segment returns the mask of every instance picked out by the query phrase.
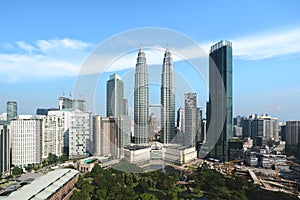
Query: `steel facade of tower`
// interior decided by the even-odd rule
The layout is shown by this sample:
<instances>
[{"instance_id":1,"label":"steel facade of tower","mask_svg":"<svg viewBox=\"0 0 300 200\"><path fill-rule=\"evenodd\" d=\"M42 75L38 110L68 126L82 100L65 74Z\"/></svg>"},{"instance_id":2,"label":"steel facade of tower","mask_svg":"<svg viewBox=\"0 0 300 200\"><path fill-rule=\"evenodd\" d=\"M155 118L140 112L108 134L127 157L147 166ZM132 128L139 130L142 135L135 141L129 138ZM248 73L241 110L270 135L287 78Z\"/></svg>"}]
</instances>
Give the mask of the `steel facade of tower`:
<instances>
[{"instance_id":1,"label":"steel facade of tower","mask_svg":"<svg viewBox=\"0 0 300 200\"><path fill-rule=\"evenodd\" d=\"M164 57L162 68L161 81L161 106L162 104L161 111L161 133L160 138L162 143L165 144L169 144L174 139L175 135L175 94L174 73L174 68L171 53L168 47L165 52Z\"/></svg>"},{"instance_id":2,"label":"steel facade of tower","mask_svg":"<svg viewBox=\"0 0 300 200\"><path fill-rule=\"evenodd\" d=\"M215 106L217 111L225 112L225 120L222 131L217 143L214 147L211 152L211 156L221 160L222 162L228 161L229 150L228 143L233 136L232 127L232 43L229 41L221 41L216 44L212 46L210 51L209 68L209 89L210 95L216 95L217 103L213 105L211 103L211 96L209 101L207 111L208 115L207 118L209 127L211 115L212 106ZM216 81L219 77L213 72L215 65L221 77L225 90L225 94L223 94L221 88L217 86ZM213 131L215 127L211 127ZM213 126L216 124L210 124ZM220 124L221 122L216 121ZM212 134L217 134L216 132Z\"/></svg>"},{"instance_id":3,"label":"steel facade of tower","mask_svg":"<svg viewBox=\"0 0 300 200\"><path fill-rule=\"evenodd\" d=\"M145 55L142 46L139 51L135 70L135 76L134 99L134 129L135 143L138 144L144 144L148 143L148 118L149 114L148 113L149 99L148 76L148 72Z\"/></svg>"},{"instance_id":4,"label":"steel facade of tower","mask_svg":"<svg viewBox=\"0 0 300 200\"><path fill-rule=\"evenodd\" d=\"M113 74L107 82L107 89L106 94L107 92L106 98L107 96L106 105L107 103L106 108L107 117L114 116L122 116L123 114L123 97L124 95L123 82L118 74Z\"/></svg>"}]
</instances>

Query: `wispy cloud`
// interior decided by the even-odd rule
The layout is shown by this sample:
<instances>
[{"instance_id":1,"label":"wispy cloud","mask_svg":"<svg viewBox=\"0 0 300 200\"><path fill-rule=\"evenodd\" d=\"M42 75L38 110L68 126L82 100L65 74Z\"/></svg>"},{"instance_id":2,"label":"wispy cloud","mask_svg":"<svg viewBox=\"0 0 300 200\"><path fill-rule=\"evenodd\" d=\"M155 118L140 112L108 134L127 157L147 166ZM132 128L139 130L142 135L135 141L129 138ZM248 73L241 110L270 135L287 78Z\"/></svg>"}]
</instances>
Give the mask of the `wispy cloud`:
<instances>
[{"instance_id":1,"label":"wispy cloud","mask_svg":"<svg viewBox=\"0 0 300 200\"><path fill-rule=\"evenodd\" d=\"M233 50L234 55L239 58L247 60L259 60L273 57L286 56L291 54L295 54L300 53L300 28L297 29L287 30L281 32L277 32L267 33L251 36L239 38L232 40L234 45Z\"/></svg>"},{"instance_id":2,"label":"wispy cloud","mask_svg":"<svg viewBox=\"0 0 300 200\"><path fill-rule=\"evenodd\" d=\"M44 40L39 40L31 43L23 41L20 41L12 43L6 43L0 46L0 69L1 77L0 82L5 83L11 83L32 80L56 77L61 76L75 76L78 72L81 64L94 45L83 41L66 38L62 39Z\"/></svg>"},{"instance_id":3,"label":"wispy cloud","mask_svg":"<svg viewBox=\"0 0 300 200\"><path fill-rule=\"evenodd\" d=\"M138 53L137 54L138 48L136 51L132 51L120 56L111 54L112 55L102 55L99 57L96 55L95 57L91 57L89 61L85 67L84 65L85 70L80 73L82 75L102 73L103 71L110 72L128 69L133 68L136 64ZM185 48L175 48L169 47L172 54L173 62L175 62L192 59L197 58L208 58L206 51L196 44L192 45L194 46L189 46ZM144 48L144 53L145 51L147 65L162 65L165 51L166 47L155 45L153 46L149 46ZM100 62L104 63L108 63L106 67L103 67Z\"/></svg>"},{"instance_id":4,"label":"wispy cloud","mask_svg":"<svg viewBox=\"0 0 300 200\"><path fill-rule=\"evenodd\" d=\"M53 51L68 49L77 50L81 50L91 46L91 44L80 40L75 40L67 38L62 39L44 40L38 40L36 43L36 44L42 52L46 52Z\"/></svg>"},{"instance_id":5,"label":"wispy cloud","mask_svg":"<svg viewBox=\"0 0 300 200\"><path fill-rule=\"evenodd\" d=\"M28 42L22 41L18 41L20 42L16 42L17 45L20 49L28 52L33 52L31 51L37 50L36 47L33 46L33 45L26 43Z\"/></svg>"},{"instance_id":6,"label":"wispy cloud","mask_svg":"<svg viewBox=\"0 0 300 200\"><path fill-rule=\"evenodd\" d=\"M62 76L76 76L81 68L81 65L96 45L84 41L66 38L61 39L39 40L33 42L23 41L0 43L0 71L1 75L0 82L5 83L9 83L47 78ZM236 58L246 60L258 60L275 57L285 58L300 54L300 28L278 32L265 33L233 39L227 38L233 42L233 53ZM186 59L190 59L202 57L207 57L205 53L208 53L210 46L216 42L207 41L199 45L206 51L199 52L198 46L188 46L184 48L172 48L172 43L170 47L173 54L173 58L174 62L180 61ZM117 58L112 55L107 55L107 60L115 59L106 70L110 71L116 71L134 67L136 63L137 53L135 50ZM145 50L148 65L153 65L162 64L165 47L155 45L152 47L146 47ZM99 72L99 61L95 59L95 62L91 62L93 66L88 73L95 73Z\"/></svg>"}]
</instances>

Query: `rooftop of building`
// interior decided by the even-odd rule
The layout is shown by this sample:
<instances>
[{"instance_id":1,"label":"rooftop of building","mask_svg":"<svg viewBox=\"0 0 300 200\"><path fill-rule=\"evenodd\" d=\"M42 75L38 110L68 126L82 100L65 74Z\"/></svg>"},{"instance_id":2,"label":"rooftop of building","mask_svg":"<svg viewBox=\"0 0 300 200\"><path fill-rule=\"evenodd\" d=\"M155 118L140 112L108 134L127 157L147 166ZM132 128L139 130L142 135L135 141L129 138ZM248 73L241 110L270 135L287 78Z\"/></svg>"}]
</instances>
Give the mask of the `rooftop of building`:
<instances>
[{"instance_id":1,"label":"rooftop of building","mask_svg":"<svg viewBox=\"0 0 300 200\"><path fill-rule=\"evenodd\" d=\"M135 145L131 146L129 146L123 147L126 149L132 151L139 150L143 149L150 148L149 146Z\"/></svg>"},{"instance_id":2,"label":"rooftop of building","mask_svg":"<svg viewBox=\"0 0 300 200\"><path fill-rule=\"evenodd\" d=\"M117 79L121 80L121 76L119 74L113 73L115 74L110 75L110 80Z\"/></svg>"},{"instance_id":3,"label":"rooftop of building","mask_svg":"<svg viewBox=\"0 0 300 200\"><path fill-rule=\"evenodd\" d=\"M192 147L186 146L178 144L168 144L166 147L166 148L178 150L183 150L191 148L194 148Z\"/></svg>"},{"instance_id":4,"label":"rooftop of building","mask_svg":"<svg viewBox=\"0 0 300 200\"><path fill-rule=\"evenodd\" d=\"M232 47L232 42L227 40L221 40L221 41L217 43L212 46L211 45L210 52L211 53L225 46L229 46Z\"/></svg>"},{"instance_id":5,"label":"rooftop of building","mask_svg":"<svg viewBox=\"0 0 300 200\"><path fill-rule=\"evenodd\" d=\"M39 199L46 199L49 197L56 191L60 188L67 182L78 174L78 171L71 169L60 169L53 171L33 181L31 184L23 186L21 189L14 192L9 195L7 199L32 199L30 198Z\"/></svg>"}]
</instances>

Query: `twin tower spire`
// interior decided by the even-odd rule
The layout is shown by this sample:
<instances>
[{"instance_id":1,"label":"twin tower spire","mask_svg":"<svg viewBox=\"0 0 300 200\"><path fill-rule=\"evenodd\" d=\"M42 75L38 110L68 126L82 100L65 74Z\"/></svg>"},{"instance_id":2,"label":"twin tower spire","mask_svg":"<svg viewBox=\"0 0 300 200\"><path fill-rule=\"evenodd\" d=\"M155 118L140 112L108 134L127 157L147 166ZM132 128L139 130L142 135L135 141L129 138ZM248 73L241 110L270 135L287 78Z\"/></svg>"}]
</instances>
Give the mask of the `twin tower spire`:
<instances>
[{"instance_id":1,"label":"twin tower spire","mask_svg":"<svg viewBox=\"0 0 300 200\"><path fill-rule=\"evenodd\" d=\"M138 54L135 72L134 102L134 126L135 144L147 144L149 135L148 132L149 103L149 97L148 74L148 69L146 61L145 53L142 44ZM175 136L175 95L174 72L174 68L171 53L167 45L164 56L162 68L161 81L161 130L160 139L163 144L171 143Z\"/></svg>"}]
</instances>

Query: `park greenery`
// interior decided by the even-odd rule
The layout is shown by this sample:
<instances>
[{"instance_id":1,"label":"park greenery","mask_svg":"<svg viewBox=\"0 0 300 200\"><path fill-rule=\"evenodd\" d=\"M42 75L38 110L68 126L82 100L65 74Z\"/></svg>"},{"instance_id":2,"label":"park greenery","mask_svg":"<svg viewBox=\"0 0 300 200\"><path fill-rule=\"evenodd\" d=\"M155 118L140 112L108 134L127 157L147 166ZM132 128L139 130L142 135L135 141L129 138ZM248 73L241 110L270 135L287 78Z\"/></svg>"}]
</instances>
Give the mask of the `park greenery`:
<instances>
[{"instance_id":1,"label":"park greenery","mask_svg":"<svg viewBox=\"0 0 300 200\"><path fill-rule=\"evenodd\" d=\"M68 158L66 154L63 154L63 155L59 157L54 154L50 153L49 152L48 158L42 162L42 164L39 163L35 165L31 164L29 164L25 166L24 167L27 172L32 172L30 171L41 169L39 168L44 167L60 163L62 163L68 160ZM13 166L12 171L12 175L17 176L22 174L23 173L23 169L21 167L17 166Z\"/></svg>"},{"instance_id":2,"label":"park greenery","mask_svg":"<svg viewBox=\"0 0 300 200\"><path fill-rule=\"evenodd\" d=\"M146 173L130 173L113 169L113 168L105 170L101 168L97 163L91 172L80 176L76 186L78 190L74 190L71 200L108 199L120 199L124 200L139 199L151 200L160 199L201 199L201 197L204 199L236 199L240 200L247 199L296 199L298 197L279 192L271 192L263 190L246 179L239 177L224 175L214 170L208 169L205 165L189 172L185 176L185 180L194 180L194 182L187 186L177 184L181 176L181 172L176 170L172 167L165 167L164 173L157 171Z\"/></svg>"},{"instance_id":3,"label":"park greenery","mask_svg":"<svg viewBox=\"0 0 300 200\"><path fill-rule=\"evenodd\" d=\"M19 175L21 175L23 172L22 168L21 168L18 166L14 166L12 170L12 174L16 176Z\"/></svg>"}]
</instances>

